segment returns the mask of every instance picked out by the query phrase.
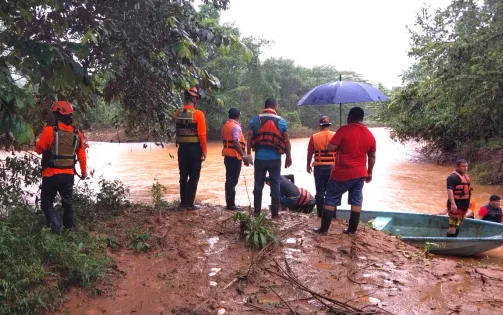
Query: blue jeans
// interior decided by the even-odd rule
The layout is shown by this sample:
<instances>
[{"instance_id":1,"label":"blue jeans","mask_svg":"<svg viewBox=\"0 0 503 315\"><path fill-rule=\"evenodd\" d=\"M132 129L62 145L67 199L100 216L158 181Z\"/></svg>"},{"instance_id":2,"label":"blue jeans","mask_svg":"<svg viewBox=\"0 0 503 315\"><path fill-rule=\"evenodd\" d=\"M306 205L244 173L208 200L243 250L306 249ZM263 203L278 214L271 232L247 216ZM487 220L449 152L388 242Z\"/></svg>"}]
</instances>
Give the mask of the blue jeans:
<instances>
[{"instance_id":1,"label":"blue jeans","mask_svg":"<svg viewBox=\"0 0 503 315\"><path fill-rule=\"evenodd\" d=\"M352 179L345 181L340 182L338 181L334 181L331 177L328 183L325 196L325 205L335 207L341 205L341 200L344 193L349 191L348 200L348 204L355 206L361 206L363 201L363 197L362 190L364 185L365 179L364 177L360 178Z\"/></svg>"},{"instance_id":2,"label":"blue jeans","mask_svg":"<svg viewBox=\"0 0 503 315\"><path fill-rule=\"evenodd\" d=\"M254 182L255 180L253 195L254 193L254 204L255 212L259 212L262 206L262 193L265 182L265 178L268 171L269 174L270 182L271 198L279 201L280 197L280 186L281 164L281 159L269 160L265 160L255 159L254 166Z\"/></svg>"}]
</instances>

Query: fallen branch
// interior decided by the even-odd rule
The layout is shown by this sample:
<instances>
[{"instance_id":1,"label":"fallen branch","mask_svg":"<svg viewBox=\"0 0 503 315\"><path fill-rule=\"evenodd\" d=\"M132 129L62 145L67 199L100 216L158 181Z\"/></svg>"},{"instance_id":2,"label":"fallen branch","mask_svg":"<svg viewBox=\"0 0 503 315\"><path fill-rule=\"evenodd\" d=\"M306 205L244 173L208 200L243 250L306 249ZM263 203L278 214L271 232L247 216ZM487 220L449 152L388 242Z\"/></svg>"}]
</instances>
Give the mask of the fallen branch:
<instances>
[{"instance_id":1,"label":"fallen branch","mask_svg":"<svg viewBox=\"0 0 503 315\"><path fill-rule=\"evenodd\" d=\"M257 255L253 257L252 261L249 266L246 276L246 278L248 278L251 272L252 268L257 260L257 258L264 254L268 249L272 247L272 246L276 242L272 241L265 246L262 249ZM290 229L302 223L303 222L299 222L289 227L289 229L287 230L278 237L280 239L284 238L290 231Z\"/></svg>"},{"instance_id":2,"label":"fallen branch","mask_svg":"<svg viewBox=\"0 0 503 315\"><path fill-rule=\"evenodd\" d=\"M239 278L237 277L235 278L225 286L224 286L223 290L225 290L232 286L234 284L238 281L239 281Z\"/></svg>"},{"instance_id":3,"label":"fallen branch","mask_svg":"<svg viewBox=\"0 0 503 315\"><path fill-rule=\"evenodd\" d=\"M275 275L279 277L300 289L311 294L315 298L330 309L331 311L338 312L342 309L348 314L357 315L371 314L375 314L375 312L366 312L362 310L347 304L347 303L336 300L318 293L310 289L300 282L300 281L283 269L277 261L274 261L277 267L281 273L276 272L266 268L266 271L273 275ZM339 307L340 309L337 309L329 305L322 300L325 300Z\"/></svg>"},{"instance_id":4,"label":"fallen branch","mask_svg":"<svg viewBox=\"0 0 503 315\"><path fill-rule=\"evenodd\" d=\"M297 314L289 305L276 291L271 287L273 286L269 286L269 288L274 294L279 297L281 301L289 308L293 315L297 315Z\"/></svg>"}]
</instances>

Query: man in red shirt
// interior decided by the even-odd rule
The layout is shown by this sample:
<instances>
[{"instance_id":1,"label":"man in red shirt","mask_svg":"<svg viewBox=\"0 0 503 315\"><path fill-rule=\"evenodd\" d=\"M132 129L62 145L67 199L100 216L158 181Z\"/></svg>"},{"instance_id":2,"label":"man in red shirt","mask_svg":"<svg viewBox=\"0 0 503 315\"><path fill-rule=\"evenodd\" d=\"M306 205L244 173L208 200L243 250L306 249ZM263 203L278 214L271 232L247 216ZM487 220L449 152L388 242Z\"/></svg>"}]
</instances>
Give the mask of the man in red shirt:
<instances>
[{"instance_id":1,"label":"man in red shirt","mask_svg":"<svg viewBox=\"0 0 503 315\"><path fill-rule=\"evenodd\" d=\"M342 195L349 190L348 202L351 206L351 214L348 227L344 232L346 234L351 234L355 233L358 225L362 206L363 196L362 191L364 182L369 183L372 179L372 173L376 157L376 142L374 137L368 128L363 124L364 112L360 107L353 107L348 114L347 125L340 127L328 145L328 151L333 152L337 152L335 165L331 172L329 181L326 191L323 213L320 227L314 230L321 234L326 234L331 224L331 219L336 215L336 207L340 206Z\"/></svg>"},{"instance_id":2,"label":"man in red shirt","mask_svg":"<svg viewBox=\"0 0 503 315\"><path fill-rule=\"evenodd\" d=\"M502 221L502 210L500 206L500 200L501 200L500 196L496 195L491 195L489 201L489 203L484 206L482 206L479 210L478 214L481 220L489 221L499 223L503 222Z\"/></svg>"}]
</instances>

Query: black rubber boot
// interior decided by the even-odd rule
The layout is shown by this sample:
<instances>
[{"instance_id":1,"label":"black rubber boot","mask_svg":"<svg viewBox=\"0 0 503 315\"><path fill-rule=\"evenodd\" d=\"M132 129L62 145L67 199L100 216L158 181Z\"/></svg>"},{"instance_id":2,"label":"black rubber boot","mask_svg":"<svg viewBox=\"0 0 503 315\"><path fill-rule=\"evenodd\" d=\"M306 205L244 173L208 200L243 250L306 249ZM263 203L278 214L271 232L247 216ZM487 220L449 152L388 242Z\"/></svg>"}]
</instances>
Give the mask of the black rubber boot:
<instances>
[{"instance_id":1,"label":"black rubber boot","mask_svg":"<svg viewBox=\"0 0 503 315\"><path fill-rule=\"evenodd\" d=\"M317 214L319 218L321 218L323 213L323 208L324 200L316 200L316 204Z\"/></svg>"},{"instance_id":2,"label":"black rubber boot","mask_svg":"<svg viewBox=\"0 0 503 315\"><path fill-rule=\"evenodd\" d=\"M336 215L337 212L336 209L333 211L333 219L336 219L337 218Z\"/></svg>"},{"instance_id":3,"label":"black rubber boot","mask_svg":"<svg viewBox=\"0 0 503 315\"><path fill-rule=\"evenodd\" d=\"M456 238L458 236L459 232L459 228L457 228L455 234L454 234Z\"/></svg>"},{"instance_id":4,"label":"black rubber boot","mask_svg":"<svg viewBox=\"0 0 503 315\"><path fill-rule=\"evenodd\" d=\"M455 237L458 235L456 233L452 234L451 235L448 231L446 235L448 237Z\"/></svg>"},{"instance_id":5,"label":"black rubber boot","mask_svg":"<svg viewBox=\"0 0 503 315\"><path fill-rule=\"evenodd\" d=\"M254 192L254 214L252 214L256 217L260 216L261 212L262 202L262 194L255 194Z\"/></svg>"},{"instance_id":6,"label":"black rubber boot","mask_svg":"<svg viewBox=\"0 0 503 315\"><path fill-rule=\"evenodd\" d=\"M279 211L280 203L279 199L273 198L271 198L271 218L275 218L279 217Z\"/></svg>"},{"instance_id":7,"label":"black rubber boot","mask_svg":"<svg viewBox=\"0 0 503 315\"><path fill-rule=\"evenodd\" d=\"M327 234L331 224L331 220L332 220L334 214L332 213L335 211L333 211L325 209L323 211L323 215L321 219L321 223L320 227L316 228L313 229L314 232L321 234Z\"/></svg>"},{"instance_id":8,"label":"black rubber boot","mask_svg":"<svg viewBox=\"0 0 503 315\"><path fill-rule=\"evenodd\" d=\"M229 192L226 196L226 200L227 204L226 209L235 211L239 209L238 208L235 204L235 192Z\"/></svg>"},{"instance_id":9,"label":"black rubber boot","mask_svg":"<svg viewBox=\"0 0 503 315\"><path fill-rule=\"evenodd\" d=\"M347 229L342 232L345 234L353 234L356 232L359 222L360 216L360 212L352 211L351 212L348 227Z\"/></svg>"}]
</instances>

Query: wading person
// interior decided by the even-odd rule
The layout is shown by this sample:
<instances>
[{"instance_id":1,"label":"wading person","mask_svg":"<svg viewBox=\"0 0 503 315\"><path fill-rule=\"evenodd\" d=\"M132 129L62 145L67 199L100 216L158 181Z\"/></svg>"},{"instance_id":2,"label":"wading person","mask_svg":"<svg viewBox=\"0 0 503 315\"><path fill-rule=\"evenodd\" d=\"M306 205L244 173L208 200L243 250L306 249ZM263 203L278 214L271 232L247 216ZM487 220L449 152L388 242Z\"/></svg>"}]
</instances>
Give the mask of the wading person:
<instances>
[{"instance_id":1,"label":"wading person","mask_svg":"<svg viewBox=\"0 0 503 315\"><path fill-rule=\"evenodd\" d=\"M291 152L291 147L288 134L288 128L285 119L278 115L277 112L279 105L274 98L268 98L265 102L265 108L263 112L253 117L248 134L247 145L247 154L250 155L252 148L255 150L254 175L255 184L253 193L254 195L254 215L257 216L261 214L262 200L262 193L267 172L269 173L271 188L271 215L273 219L279 216L280 196L280 183L281 161L281 155L286 153L285 168L290 167L292 163Z\"/></svg>"},{"instance_id":2,"label":"wading person","mask_svg":"<svg viewBox=\"0 0 503 315\"><path fill-rule=\"evenodd\" d=\"M240 113L239 109L235 108L231 108L228 113L228 121L223 126L221 130L221 134L223 142L222 156L224 156L224 163L226 170L225 193L226 205L226 209L231 210L239 210L235 203L235 197L236 193L235 188L238 183L242 165L244 163L246 167L253 163L251 155L245 155L246 144L242 129L239 123Z\"/></svg>"},{"instance_id":3,"label":"wading person","mask_svg":"<svg viewBox=\"0 0 503 315\"><path fill-rule=\"evenodd\" d=\"M362 190L365 182L367 183L371 182L373 169L376 157L376 142L374 137L368 128L363 124L364 112L360 107L353 107L350 111L347 118L347 125L340 127L328 145L328 151L333 152L337 152L337 159L334 167L331 172L329 182L326 190L324 206L320 227L314 230L321 234L327 234L331 223L331 219L336 216L336 208L341 205L341 199L343 194L349 191L348 202L351 206L351 212L348 227L343 233L348 234L355 233L359 222L363 199L363 195Z\"/></svg>"},{"instance_id":4,"label":"wading person","mask_svg":"<svg viewBox=\"0 0 503 315\"><path fill-rule=\"evenodd\" d=\"M55 117L55 122L53 126L46 126L41 133L39 141L36 143L35 150L38 154L42 154L42 176L41 199L41 208L51 229L55 233L59 233L63 226L66 230L74 227L73 194L74 175L76 175L75 168L76 161L78 159L81 171L81 179L87 178L86 163L86 155L83 135L73 124L73 107L68 101L59 101L53 104L52 111ZM62 223L58 211L54 209L54 199L59 192L64 212Z\"/></svg>"},{"instance_id":5,"label":"wading person","mask_svg":"<svg viewBox=\"0 0 503 315\"><path fill-rule=\"evenodd\" d=\"M180 207L190 210L200 209L194 203L202 165L207 156L207 138L206 125L204 113L200 110L196 109L196 106L201 97L196 87L192 87L184 93L184 97L185 103L182 109L178 109L175 113L176 131L176 143L178 147L178 163L180 175Z\"/></svg>"},{"instance_id":6,"label":"wading person","mask_svg":"<svg viewBox=\"0 0 503 315\"><path fill-rule=\"evenodd\" d=\"M329 180L331 171L335 163L335 152L328 152L328 144L336 132L330 131L331 123L327 115L320 118L319 127L319 132L311 136L308 146L307 159L307 171L309 174L314 170L314 176L316 192L316 205L318 217L322 218L323 207L326 188ZM313 156L314 153L314 162L311 163Z\"/></svg>"},{"instance_id":7,"label":"wading person","mask_svg":"<svg viewBox=\"0 0 503 315\"><path fill-rule=\"evenodd\" d=\"M464 219L469 207L472 189L471 186L470 179L467 173L468 169L468 164L466 160L462 159L458 159L456 162L456 169L447 178L447 193L448 195L447 206L449 218L449 228L447 233L447 237L457 237L459 232L459 228Z\"/></svg>"}]
</instances>

